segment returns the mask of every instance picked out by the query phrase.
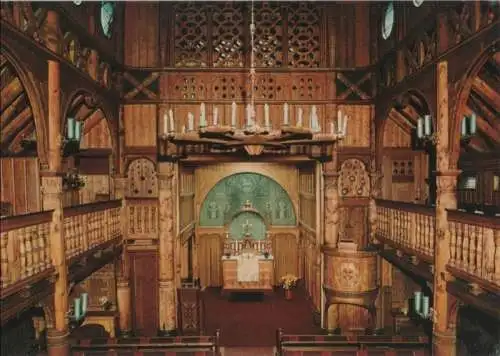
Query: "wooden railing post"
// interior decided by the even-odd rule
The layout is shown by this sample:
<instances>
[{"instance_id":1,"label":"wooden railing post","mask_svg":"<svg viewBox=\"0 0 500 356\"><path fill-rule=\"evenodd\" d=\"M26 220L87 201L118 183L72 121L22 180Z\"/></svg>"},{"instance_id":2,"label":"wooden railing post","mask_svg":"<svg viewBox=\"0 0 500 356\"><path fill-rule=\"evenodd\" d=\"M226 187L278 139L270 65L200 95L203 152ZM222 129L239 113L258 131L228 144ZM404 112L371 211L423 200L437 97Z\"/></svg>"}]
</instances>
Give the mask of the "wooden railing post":
<instances>
[{"instance_id":1,"label":"wooden railing post","mask_svg":"<svg viewBox=\"0 0 500 356\"><path fill-rule=\"evenodd\" d=\"M173 213L175 209L175 197L174 193L176 169L174 163L160 163L158 171L159 193L159 326L161 333L168 333L173 332L176 328L176 298L174 268L174 245L175 235L174 218Z\"/></svg>"},{"instance_id":2,"label":"wooden railing post","mask_svg":"<svg viewBox=\"0 0 500 356\"><path fill-rule=\"evenodd\" d=\"M449 136L450 127L448 93L448 64L445 60L437 63L437 107L436 124L437 188L436 211L434 257L434 303L433 308L436 312L433 325L433 355L438 356L456 355L456 328L450 327L451 323L448 322L448 311L451 298L446 291L448 276L446 268L450 258L450 247L451 235L449 229L447 209L456 209L456 183L459 172L450 169Z\"/></svg>"}]
</instances>

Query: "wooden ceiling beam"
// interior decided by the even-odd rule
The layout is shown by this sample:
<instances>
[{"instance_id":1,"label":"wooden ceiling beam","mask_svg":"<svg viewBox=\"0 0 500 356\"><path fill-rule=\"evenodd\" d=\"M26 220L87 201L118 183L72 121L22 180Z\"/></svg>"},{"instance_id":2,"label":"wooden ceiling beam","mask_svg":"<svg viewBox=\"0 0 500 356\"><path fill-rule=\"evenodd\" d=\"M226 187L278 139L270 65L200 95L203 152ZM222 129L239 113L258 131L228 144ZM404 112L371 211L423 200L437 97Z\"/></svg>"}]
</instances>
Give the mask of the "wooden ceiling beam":
<instances>
[{"instance_id":1,"label":"wooden ceiling beam","mask_svg":"<svg viewBox=\"0 0 500 356\"><path fill-rule=\"evenodd\" d=\"M488 85L485 81L478 77L475 77L473 81L472 89L481 97L485 100L498 112L500 111L500 94Z\"/></svg>"},{"instance_id":2,"label":"wooden ceiling beam","mask_svg":"<svg viewBox=\"0 0 500 356\"><path fill-rule=\"evenodd\" d=\"M84 128L83 132L84 134L88 134L96 125L98 125L101 120L104 119L104 113L99 109L98 109L93 112L89 118L84 121Z\"/></svg>"},{"instance_id":3,"label":"wooden ceiling beam","mask_svg":"<svg viewBox=\"0 0 500 356\"><path fill-rule=\"evenodd\" d=\"M30 107L26 107L16 118L17 119L12 121L8 128L2 130L1 135L1 139L2 147L7 148L10 144L10 143L23 128L31 121L32 117L32 111ZM15 122L15 125L11 124Z\"/></svg>"},{"instance_id":4,"label":"wooden ceiling beam","mask_svg":"<svg viewBox=\"0 0 500 356\"><path fill-rule=\"evenodd\" d=\"M20 131L14 138L10 144L8 148L8 151L15 153L21 152L23 149L21 143L24 138L32 136L32 135L35 130L34 120L33 122L32 120L27 123L29 124L24 127Z\"/></svg>"},{"instance_id":5,"label":"wooden ceiling beam","mask_svg":"<svg viewBox=\"0 0 500 356\"><path fill-rule=\"evenodd\" d=\"M500 121L498 118L498 114L492 113L492 109L488 108L476 94L471 93L468 103L468 108L473 110L476 114L481 116L493 127L497 130L500 130ZM467 112L470 116L471 112L466 111Z\"/></svg>"},{"instance_id":6,"label":"wooden ceiling beam","mask_svg":"<svg viewBox=\"0 0 500 356\"><path fill-rule=\"evenodd\" d=\"M389 113L389 119L390 119L399 127L405 132L409 134L411 134L411 130L415 127L414 126L396 110L392 109Z\"/></svg>"},{"instance_id":7,"label":"wooden ceiling beam","mask_svg":"<svg viewBox=\"0 0 500 356\"><path fill-rule=\"evenodd\" d=\"M11 105L1 112L0 117L0 129L2 129L10 122L15 119L15 115L14 114L19 111L19 107L23 105L27 105L25 93L23 91L11 104Z\"/></svg>"},{"instance_id":8,"label":"wooden ceiling beam","mask_svg":"<svg viewBox=\"0 0 500 356\"><path fill-rule=\"evenodd\" d=\"M23 91L23 87L19 78L17 77L13 80L6 86L1 89L0 111L2 112L20 95Z\"/></svg>"}]
</instances>

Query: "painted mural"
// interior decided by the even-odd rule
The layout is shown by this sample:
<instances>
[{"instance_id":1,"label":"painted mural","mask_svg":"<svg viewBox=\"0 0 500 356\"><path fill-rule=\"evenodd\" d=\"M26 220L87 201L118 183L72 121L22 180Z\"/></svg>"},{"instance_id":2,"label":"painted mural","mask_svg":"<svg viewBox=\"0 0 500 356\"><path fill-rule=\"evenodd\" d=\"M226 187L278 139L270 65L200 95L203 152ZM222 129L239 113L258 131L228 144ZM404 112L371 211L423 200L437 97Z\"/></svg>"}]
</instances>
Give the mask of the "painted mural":
<instances>
[{"instance_id":1,"label":"painted mural","mask_svg":"<svg viewBox=\"0 0 500 356\"><path fill-rule=\"evenodd\" d=\"M242 208L245 203L250 203L252 207L259 212L269 225L282 226L291 226L296 225L296 218L292 202L284 189L276 182L270 178L260 174L247 172L235 174L227 177L218 182L208 193L201 207L199 225L203 227L222 227L228 224Z\"/></svg>"}]
</instances>

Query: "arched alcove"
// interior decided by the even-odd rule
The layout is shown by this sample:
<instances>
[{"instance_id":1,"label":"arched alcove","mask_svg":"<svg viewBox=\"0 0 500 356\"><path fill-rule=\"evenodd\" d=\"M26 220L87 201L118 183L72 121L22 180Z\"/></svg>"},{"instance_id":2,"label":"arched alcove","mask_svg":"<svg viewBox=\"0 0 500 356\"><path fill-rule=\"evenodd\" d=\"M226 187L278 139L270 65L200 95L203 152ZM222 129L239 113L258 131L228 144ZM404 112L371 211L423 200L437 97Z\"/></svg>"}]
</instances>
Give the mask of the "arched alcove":
<instances>
[{"instance_id":1,"label":"arched alcove","mask_svg":"<svg viewBox=\"0 0 500 356\"><path fill-rule=\"evenodd\" d=\"M279 226L295 226L297 221L296 216L292 202L286 191L274 180L264 175L251 172L239 173L224 178L215 184L208 193L200 208L199 221L199 227L221 227L226 225L230 220L242 207L247 201L268 221L270 225Z\"/></svg>"}]
</instances>

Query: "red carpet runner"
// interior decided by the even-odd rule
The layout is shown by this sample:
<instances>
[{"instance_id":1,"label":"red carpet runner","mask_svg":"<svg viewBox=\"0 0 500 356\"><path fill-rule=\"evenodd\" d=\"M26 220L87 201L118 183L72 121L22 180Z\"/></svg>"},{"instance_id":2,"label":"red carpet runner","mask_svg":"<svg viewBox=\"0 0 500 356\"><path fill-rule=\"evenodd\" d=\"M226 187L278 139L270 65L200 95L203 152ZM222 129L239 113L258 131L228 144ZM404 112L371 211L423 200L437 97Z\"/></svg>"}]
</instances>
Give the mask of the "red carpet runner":
<instances>
[{"instance_id":1,"label":"red carpet runner","mask_svg":"<svg viewBox=\"0 0 500 356\"><path fill-rule=\"evenodd\" d=\"M293 300L285 301L282 289L277 289L273 295L267 296L247 294L235 294L231 299L221 296L219 288L208 288L204 292L206 334L213 334L217 328L221 329L221 346L272 346L276 344L275 335L277 328L282 327L289 333L300 333L307 334L322 333L321 329L314 325L311 307L304 294L300 289L295 289Z\"/></svg>"}]
</instances>

